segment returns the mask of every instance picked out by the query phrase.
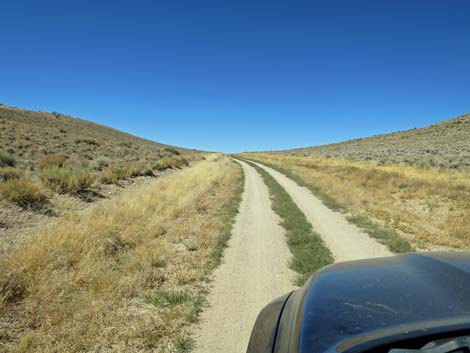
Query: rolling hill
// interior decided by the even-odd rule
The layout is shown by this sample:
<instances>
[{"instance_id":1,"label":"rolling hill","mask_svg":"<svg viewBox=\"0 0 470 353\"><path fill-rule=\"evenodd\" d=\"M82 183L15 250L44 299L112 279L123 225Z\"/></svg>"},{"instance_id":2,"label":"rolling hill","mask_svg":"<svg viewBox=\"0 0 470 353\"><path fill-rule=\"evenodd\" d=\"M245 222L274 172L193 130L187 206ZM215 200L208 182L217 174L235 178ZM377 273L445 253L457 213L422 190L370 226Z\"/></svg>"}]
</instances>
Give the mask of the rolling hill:
<instances>
[{"instance_id":1,"label":"rolling hill","mask_svg":"<svg viewBox=\"0 0 470 353\"><path fill-rule=\"evenodd\" d=\"M459 117L421 128L358 139L333 144L274 152L294 156L304 156L341 158L363 160L370 160L385 163L406 163L411 165L461 169L470 166L470 113Z\"/></svg>"},{"instance_id":2,"label":"rolling hill","mask_svg":"<svg viewBox=\"0 0 470 353\"><path fill-rule=\"evenodd\" d=\"M109 163L124 162L149 161L194 152L189 150L166 145L137 137L103 125L53 112L51 113L33 111L0 105L0 149L15 158L20 166L33 168L38 158L45 155L60 153L65 155L72 162L92 167L102 161Z\"/></svg>"},{"instance_id":3,"label":"rolling hill","mask_svg":"<svg viewBox=\"0 0 470 353\"><path fill-rule=\"evenodd\" d=\"M32 111L0 105L0 240L11 242L22 240L40 224L51 222L56 218L67 213L81 210L100 200L109 199L132 187L150 182L151 178L189 165L193 161L204 158L202 153L195 151L162 144L141 138L92 122L56 113L49 113Z\"/></svg>"}]
</instances>

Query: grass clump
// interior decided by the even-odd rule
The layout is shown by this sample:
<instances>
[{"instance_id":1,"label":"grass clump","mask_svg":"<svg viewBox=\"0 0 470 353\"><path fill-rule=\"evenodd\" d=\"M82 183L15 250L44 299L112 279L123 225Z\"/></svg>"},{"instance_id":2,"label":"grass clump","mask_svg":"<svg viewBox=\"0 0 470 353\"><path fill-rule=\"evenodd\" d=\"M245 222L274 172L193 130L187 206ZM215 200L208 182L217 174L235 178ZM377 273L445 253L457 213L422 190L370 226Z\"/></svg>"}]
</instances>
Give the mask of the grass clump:
<instances>
[{"instance_id":1,"label":"grass clump","mask_svg":"<svg viewBox=\"0 0 470 353\"><path fill-rule=\"evenodd\" d=\"M0 183L0 195L5 199L23 208L37 208L43 205L46 200L45 196L42 192L40 187L22 178L16 179L10 179Z\"/></svg>"},{"instance_id":2,"label":"grass clump","mask_svg":"<svg viewBox=\"0 0 470 353\"><path fill-rule=\"evenodd\" d=\"M132 177L133 169L131 165L121 164L115 164L107 167L101 172L100 179L101 183L106 184L118 184L120 180Z\"/></svg>"},{"instance_id":3,"label":"grass clump","mask_svg":"<svg viewBox=\"0 0 470 353\"><path fill-rule=\"evenodd\" d=\"M185 335L180 335L175 338L175 339L173 343L175 353L186 353L190 352L193 348L194 347L194 343L193 339L189 336Z\"/></svg>"},{"instance_id":4,"label":"grass clump","mask_svg":"<svg viewBox=\"0 0 470 353\"><path fill-rule=\"evenodd\" d=\"M192 300L192 296L184 290L162 290L146 297L145 300L146 303L153 305L157 307L164 307L173 306L185 303Z\"/></svg>"},{"instance_id":5,"label":"grass clump","mask_svg":"<svg viewBox=\"0 0 470 353\"><path fill-rule=\"evenodd\" d=\"M162 268L166 267L167 263L164 259L158 258L153 258L151 261L151 267L156 268Z\"/></svg>"},{"instance_id":6,"label":"grass clump","mask_svg":"<svg viewBox=\"0 0 470 353\"><path fill-rule=\"evenodd\" d=\"M16 161L14 157L9 154L5 153L5 152L0 150L0 167L13 167L16 165Z\"/></svg>"},{"instance_id":7,"label":"grass clump","mask_svg":"<svg viewBox=\"0 0 470 353\"><path fill-rule=\"evenodd\" d=\"M390 251L397 253L401 253L415 251L411 245L407 240L400 237L396 231L392 229L382 227L370 221L369 217L362 215L355 215L347 217L349 221L357 226L374 238L375 238L381 243L387 246Z\"/></svg>"},{"instance_id":8,"label":"grass clump","mask_svg":"<svg viewBox=\"0 0 470 353\"><path fill-rule=\"evenodd\" d=\"M136 165L131 168L131 173L130 171L131 177L148 176L154 176L153 169L147 164L141 163L137 165Z\"/></svg>"},{"instance_id":9,"label":"grass clump","mask_svg":"<svg viewBox=\"0 0 470 353\"><path fill-rule=\"evenodd\" d=\"M42 157L37 160L37 166L40 170L51 167L58 167L60 168L65 166L65 161L66 163L67 158L65 155L61 154L49 154Z\"/></svg>"},{"instance_id":10,"label":"grass clump","mask_svg":"<svg viewBox=\"0 0 470 353\"><path fill-rule=\"evenodd\" d=\"M74 169L70 167L61 167L52 165L46 168L43 168L40 173L40 177L45 186L56 192L61 194L68 193L75 193L90 188L93 184L95 180L94 174L85 169Z\"/></svg>"},{"instance_id":11,"label":"grass clump","mask_svg":"<svg viewBox=\"0 0 470 353\"><path fill-rule=\"evenodd\" d=\"M333 262L333 258L331 252L324 244L319 234L315 232L303 213L297 206L290 196L272 176L263 169L252 163L250 163L262 177L270 192L272 201L272 208L281 217L281 226L286 230L287 243L293 256L289 266L299 274L294 284L301 286L313 272Z\"/></svg>"}]
</instances>

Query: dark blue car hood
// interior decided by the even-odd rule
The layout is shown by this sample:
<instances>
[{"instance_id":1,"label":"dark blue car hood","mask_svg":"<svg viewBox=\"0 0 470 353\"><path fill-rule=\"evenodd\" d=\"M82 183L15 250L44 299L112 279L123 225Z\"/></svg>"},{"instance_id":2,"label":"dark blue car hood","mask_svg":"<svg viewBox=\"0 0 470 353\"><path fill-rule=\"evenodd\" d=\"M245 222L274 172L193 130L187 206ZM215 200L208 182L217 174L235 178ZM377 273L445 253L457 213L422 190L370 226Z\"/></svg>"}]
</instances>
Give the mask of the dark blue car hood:
<instances>
[{"instance_id":1,"label":"dark blue car hood","mask_svg":"<svg viewBox=\"0 0 470 353\"><path fill-rule=\"evenodd\" d=\"M404 340L422 335L449 330L462 330L470 328L470 255L461 253L430 253L428 254L408 254L394 257L342 263L330 266L315 274L306 293L302 310L299 346L301 353L339 352L362 352L377 346L378 342L382 345L390 341Z\"/></svg>"}]
</instances>

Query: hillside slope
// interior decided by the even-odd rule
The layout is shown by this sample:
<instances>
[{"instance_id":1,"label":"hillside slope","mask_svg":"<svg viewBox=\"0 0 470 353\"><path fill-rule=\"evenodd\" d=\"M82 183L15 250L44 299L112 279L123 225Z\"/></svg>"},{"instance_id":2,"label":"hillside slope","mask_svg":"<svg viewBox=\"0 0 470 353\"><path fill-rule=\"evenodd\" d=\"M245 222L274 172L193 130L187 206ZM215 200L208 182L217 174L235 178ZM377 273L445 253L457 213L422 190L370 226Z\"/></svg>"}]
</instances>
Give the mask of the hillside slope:
<instances>
[{"instance_id":1,"label":"hillside slope","mask_svg":"<svg viewBox=\"0 0 470 353\"><path fill-rule=\"evenodd\" d=\"M0 249L3 242L16 242L27 238L35 228L68 213L82 210L99 201L112 198L136 184L137 186L149 183L151 178L188 166L191 162L204 158L202 153L161 144L134 136L102 125L56 113L47 113L31 111L0 105Z\"/></svg>"},{"instance_id":2,"label":"hillside slope","mask_svg":"<svg viewBox=\"0 0 470 353\"><path fill-rule=\"evenodd\" d=\"M179 153L183 154L191 152L189 150L168 146L144 139L92 122L56 113L38 112L0 105L0 149L11 155L18 161L19 165L33 165L40 156L56 153L65 154L70 160L88 164L92 167L100 158L114 163L161 159Z\"/></svg>"},{"instance_id":3,"label":"hillside slope","mask_svg":"<svg viewBox=\"0 0 470 353\"><path fill-rule=\"evenodd\" d=\"M413 165L439 167L459 169L470 166L470 113L459 117L441 122L427 127L357 139L344 142L314 147L302 148L276 152L278 153L299 156L328 157L368 160L386 163L405 163Z\"/></svg>"}]
</instances>

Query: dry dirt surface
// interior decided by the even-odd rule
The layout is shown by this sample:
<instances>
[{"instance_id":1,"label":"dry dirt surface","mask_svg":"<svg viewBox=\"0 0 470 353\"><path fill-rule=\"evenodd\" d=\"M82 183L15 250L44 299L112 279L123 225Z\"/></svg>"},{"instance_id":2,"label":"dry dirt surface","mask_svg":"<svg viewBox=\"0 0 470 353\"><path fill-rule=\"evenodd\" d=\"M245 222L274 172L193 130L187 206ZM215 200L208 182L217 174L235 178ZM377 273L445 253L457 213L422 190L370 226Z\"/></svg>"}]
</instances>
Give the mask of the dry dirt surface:
<instances>
[{"instance_id":1,"label":"dry dirt surface","mask_svg":"<svg viewBox=\"0 0 470 353\"><path fill-rule=\"evenodd\" d=\"M290 253L285 241L283 229L279 225L279 217L272 211L268 189L255 169L241 161L245 176L245 188L240 207L224 257L222 265L214 271L212 286L208 299L210 305L202 315L200 323L195 330L194 335L196 342L195 353L245 353L252 327L260 310L273 299L286 293L293 289L292 281L294 274L288 267Z\"/></svg>"},{"instance_id":2,"label":"dry dirt surface","mask_svg":"<svg viewBox=\"0 0 470 353\"><path fill-rule=\"evenodd\" d=\"M255 163L272 175L275 179L289 194L293 200L306 216L315 231L319 233L327 246L331 251L336 262L388 256L393 255L385 246L377 242L354 225L348 222L344 215L338 212L333 211L327 207L306 188L300 186L291 179L269 167Z\"/></svg>"}]
</instances>

